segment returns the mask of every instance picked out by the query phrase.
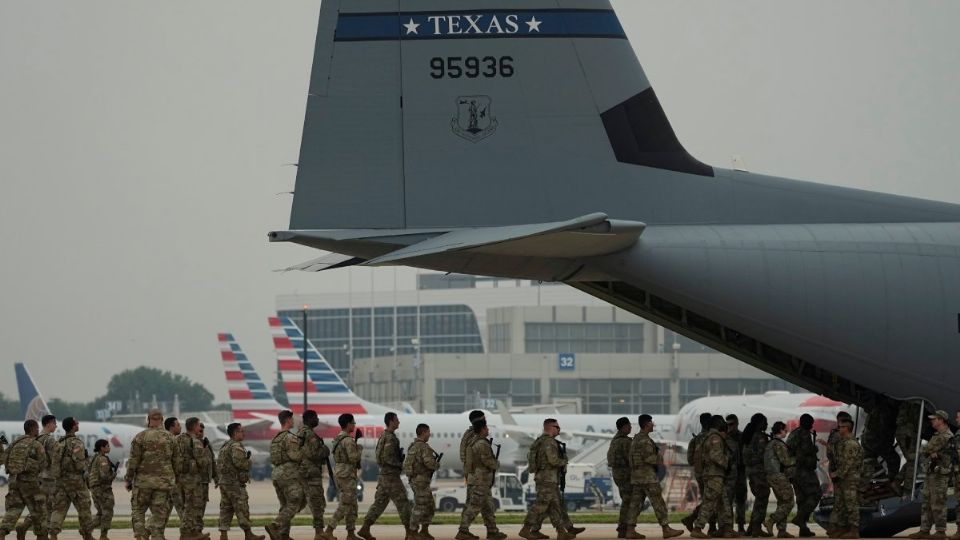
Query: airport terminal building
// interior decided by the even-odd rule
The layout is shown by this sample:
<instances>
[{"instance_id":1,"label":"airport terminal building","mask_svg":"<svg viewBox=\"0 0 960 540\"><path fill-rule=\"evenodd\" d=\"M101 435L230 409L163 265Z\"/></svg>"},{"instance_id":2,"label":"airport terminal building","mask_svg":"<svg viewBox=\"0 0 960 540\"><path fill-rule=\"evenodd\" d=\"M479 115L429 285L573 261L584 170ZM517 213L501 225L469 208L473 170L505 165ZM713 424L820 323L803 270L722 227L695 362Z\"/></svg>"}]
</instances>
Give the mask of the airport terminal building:
<instances>
[{"instance_id":1,"label":"airport terminal building","mask_svg":"<svg viewBox=\"0 0 960 540\"><path fill-rule=\"evenodd\" d=\"M515 409L553 403L568 412L592 414L674 414L688 401L709 395L754 394L774 390L797 390L791 384L564 285L438 274L420 274L416 290L281 296L277 298L278 313L300 323L306 310L308 338L361 397L374 402L393 404L408 403L423 412L454 413L477 407L495 409L505 405Z\"/></svg>"}]
</instances>

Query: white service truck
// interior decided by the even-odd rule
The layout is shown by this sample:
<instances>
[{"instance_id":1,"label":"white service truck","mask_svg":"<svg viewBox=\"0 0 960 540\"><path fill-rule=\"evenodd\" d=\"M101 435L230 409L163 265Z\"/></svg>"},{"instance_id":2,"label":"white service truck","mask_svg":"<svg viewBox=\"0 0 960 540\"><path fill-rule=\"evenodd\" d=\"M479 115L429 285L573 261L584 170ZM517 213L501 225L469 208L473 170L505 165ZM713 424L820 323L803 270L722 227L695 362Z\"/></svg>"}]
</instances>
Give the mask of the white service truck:
<instances>
[{"instance_id":1,"label":"white service truck","mask_svg":"<svg viewBox=\"0 0 960 540\"><path fill-rule=\"evenodd\" d=\"M494 506L497 511L512 511L525 512L527 508L524 498L524 489L516 475L508 473L497 473L492 490ZM467 486L439 489L434 492L438 510L444 512L453 512L465 507L467 499Z\"/></svg>"}]
</instances>

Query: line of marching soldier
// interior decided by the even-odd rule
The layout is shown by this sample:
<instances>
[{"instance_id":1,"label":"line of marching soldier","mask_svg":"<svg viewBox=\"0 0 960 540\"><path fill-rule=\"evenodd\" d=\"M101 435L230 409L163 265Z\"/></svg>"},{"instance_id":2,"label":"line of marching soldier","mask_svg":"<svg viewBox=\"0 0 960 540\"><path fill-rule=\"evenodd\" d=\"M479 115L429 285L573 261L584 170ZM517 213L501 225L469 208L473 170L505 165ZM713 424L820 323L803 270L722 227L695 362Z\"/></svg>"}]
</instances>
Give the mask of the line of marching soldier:
<instances>
[{"instance_id":1,"label":"line of marching soldier","mask_svg":"<svg viewBox=\"0 0 960 540\"><path fill-rule=\"evenodd\" d=\"M837 417L838 425L827 441L817 440L812 416L805 414L800 417L799 426L788 435L784 422L775 422L767 435L767 417L756 413L741 433L737 415L722 416L705 413L700 417L701 431L690 442L686 453L702 498L700 503L682 522L693 538L735 538L740 536L794 538L787 530L787 519L796 504L797 512L791 523L797 526L801 537L816 536L807 525L811 514L820 502L821 492L817 474L817 443L827 446L831 477L835 487L835 502L827 535L833 538L859 538L859 478L863 452L853 434L854 424L849 414L842 411ZM649 438L654 426L651 415L641 415L638 419L640 432L631 439L632 425L627 417L617 420L617 432L609 448L607 460L622 499L617 538L640 539L645 537L636 531L637 517L648 497L666 539L683 533L670 527L657 473L662 461L657 445ZM748 483L755 498L747 526L746 491ZM776 510L767 517L766 512L771 490L776 500Z\"/></svg>"}]
</instances>

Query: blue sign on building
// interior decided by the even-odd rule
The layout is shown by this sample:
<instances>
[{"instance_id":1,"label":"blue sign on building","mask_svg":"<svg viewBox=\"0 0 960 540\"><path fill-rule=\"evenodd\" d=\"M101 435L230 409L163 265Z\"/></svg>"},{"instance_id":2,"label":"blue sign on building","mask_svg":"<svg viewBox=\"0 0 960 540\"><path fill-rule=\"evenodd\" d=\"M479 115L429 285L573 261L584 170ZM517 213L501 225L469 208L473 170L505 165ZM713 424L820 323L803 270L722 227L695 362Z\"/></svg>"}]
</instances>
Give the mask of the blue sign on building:
<instances>
[{"instance_id":1,"label":"blue sign on building","mask_svg":"<svg viewBox=\"0 0 960 540\"><path fill-rule=\"evenodd\" d=\"M559 353L558 358L558 369L562 371L572 371L576 369L576 358L574 353Z\"/></svg>"}]
</instances>

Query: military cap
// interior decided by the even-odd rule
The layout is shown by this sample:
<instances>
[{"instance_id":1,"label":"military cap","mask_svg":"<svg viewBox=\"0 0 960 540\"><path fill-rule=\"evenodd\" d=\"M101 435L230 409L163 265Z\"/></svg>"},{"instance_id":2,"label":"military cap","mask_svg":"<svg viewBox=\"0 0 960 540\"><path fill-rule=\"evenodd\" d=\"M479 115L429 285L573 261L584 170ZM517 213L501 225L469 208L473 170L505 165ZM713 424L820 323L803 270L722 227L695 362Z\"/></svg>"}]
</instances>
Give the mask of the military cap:
<instances>
[{"instance_id":1,"label":"military cap","mask_svg":"<svg viewBox=\"0 0 960 540\"><path fill-rule=\"evenodd\" d=\"M928 416L929 419L939 418L945 421L949 421L949 416L947 412L943 410L938 410L933 414Z\"/></svg>"}]
</instances>

